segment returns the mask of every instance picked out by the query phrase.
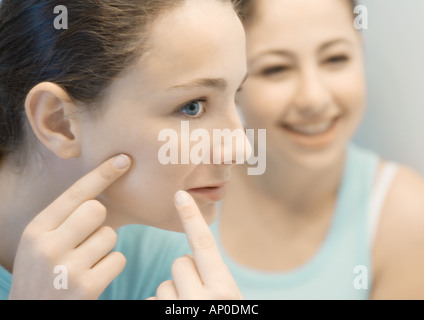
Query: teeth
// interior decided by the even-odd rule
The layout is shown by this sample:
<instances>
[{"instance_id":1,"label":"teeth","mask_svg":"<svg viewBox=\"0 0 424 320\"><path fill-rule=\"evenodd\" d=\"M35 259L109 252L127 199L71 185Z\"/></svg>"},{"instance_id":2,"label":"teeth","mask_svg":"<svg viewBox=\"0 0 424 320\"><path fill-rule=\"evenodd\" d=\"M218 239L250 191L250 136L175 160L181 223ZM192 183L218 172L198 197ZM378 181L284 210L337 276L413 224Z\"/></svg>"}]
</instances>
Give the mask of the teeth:
<instances>
[{"instance_id":1,"label":"teeth","mask_svg":"<svg viewBox=\"0 0 424 320\"><path fill-rule=\"evenodd\" d=\"M334 121L328 121L322 123L310 125L297 125L299 126L291 125L286 125L287 128L301 134L310 135L314 135L321 134L327 131L332 126L333 122Z\"/></svg>"}]
</instances>

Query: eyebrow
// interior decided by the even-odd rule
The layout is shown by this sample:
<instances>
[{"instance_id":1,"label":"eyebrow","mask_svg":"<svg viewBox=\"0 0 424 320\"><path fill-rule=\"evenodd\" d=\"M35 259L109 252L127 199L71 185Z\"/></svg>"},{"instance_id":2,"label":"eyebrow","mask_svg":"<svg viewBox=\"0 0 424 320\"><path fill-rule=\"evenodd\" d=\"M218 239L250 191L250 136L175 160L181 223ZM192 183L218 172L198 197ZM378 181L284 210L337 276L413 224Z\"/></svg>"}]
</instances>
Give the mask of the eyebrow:
<instances>
[{"instance_id":1,"label":"eyebrow","mask_svg":"<svg viewBox=\"0 0 424 320\"><path fill-rule=\"evenodd\" d=\"M178 89L190 89L202 87L217 89L223 91L228 87L228 83L225 79L221 78L206 78L202 79L196 79L187 83L183 84L176 85L169 88L169 90ZM244 84L244 83L247 79L249 75L247 74L246 74L240 86Z\"/></svg>"},{"instance_id":2,"label":"eyebrow","mask_svg":"<svg viewBox=\"0 0 424 320\"><path fill-rule=\"evenodd\" d=\"M294 55L290 52L286 50L280 49L272 49L260 53L258 54L249 61L250 63L256 60L265 55L271 55L286 56L293 57Z\"/></svg>"},{"instance_id":3,"label":"eyebrow","mask_svg":"<svg viewBox=\"0 0 424 320\"><path fill-rule=\"evenodd\" d=\"M206 78L204 79L196 79L187 83L183 84L176 85L169 88L169 90L176 89L189 89L201 87L211 88L221 90L223 91L227 88L228 84L226 80L221 78Z\"/></svg>"},{"instance_id":4,"label":"eyebrow","mask_svg":"<svg viewBox=\"0 0 424 320\"><path fill-rule=\"evenodd\" d=\"M318 51L320 52L336 44L340 43L344 43L350 45L351 45L351 42L346 39L340 38L342 39L338 39L332 40L330 41L325 43L319 47Z\"/></svg>"},{"instance_id":5,"label":"eyebrow","mask_svg":"<svg viewBox=\"0 0 424 320\"><path fill-rule=\"evenodd\" d=\"M295 55L291 52L287 50L279 49L270 49L272 50L265 51L257 55L249 62L252 62L265 55L272 55L287 56L293 58ZM319 52L323 51L329 47L339 43L345 43L349 45L351 44L348 40L341 38L329 41L323 44L319 47L317 51Z\"/></svg>"}]
</instances>

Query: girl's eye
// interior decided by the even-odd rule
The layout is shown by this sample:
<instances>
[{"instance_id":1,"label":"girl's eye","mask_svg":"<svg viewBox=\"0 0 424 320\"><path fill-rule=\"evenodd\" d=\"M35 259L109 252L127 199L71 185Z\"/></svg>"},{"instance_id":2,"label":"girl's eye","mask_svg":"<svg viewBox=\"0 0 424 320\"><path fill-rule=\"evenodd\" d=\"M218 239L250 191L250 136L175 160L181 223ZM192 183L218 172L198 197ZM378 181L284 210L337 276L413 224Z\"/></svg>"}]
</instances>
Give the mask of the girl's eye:
<instances>
[{"instance_id":1,"label":"girl's eye","mask_svg":"<svg viewBox=\"0 0 424 320\"><path fill-rule=\"evenodd\" d=\"M190 117L198 117L205 112L205 110L203 104L206 101L203 99L198 99L200 100L195 100L190 102L182 107L180 110L185 114Z\"/></svg>"},{"instance_id":2,"label":"girl's eye","mask_svg":"<svg viewBox=\"0 0 424 320\"><path fill-rule=\"evenodd\" d=\"M327 63L334 64L342 63L347 61L348 59L349 58L345 55L336 55L338 56L334 56L326 60Z\"/></svg>"},{"instance_id":3,"label":"girl's eye","mask_svg":"<svg viewBox=\"0 0 424 320\"><path fill-rule=\"evenodd\" d=\"M291 68L287 66L276 66L274 67L266 68L261 72L263 76L271 76L275 75L280 74L289 70Z\"/></svg>"}]
</instances>

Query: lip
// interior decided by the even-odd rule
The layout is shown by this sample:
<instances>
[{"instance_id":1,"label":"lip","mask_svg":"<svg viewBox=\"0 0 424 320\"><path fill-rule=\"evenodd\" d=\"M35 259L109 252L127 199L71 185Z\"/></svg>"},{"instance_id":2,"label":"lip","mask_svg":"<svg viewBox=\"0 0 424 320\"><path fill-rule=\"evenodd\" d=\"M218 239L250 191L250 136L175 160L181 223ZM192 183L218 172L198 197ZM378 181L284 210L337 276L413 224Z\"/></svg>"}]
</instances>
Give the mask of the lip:
<instances>
[{"instance_id":1,"label":"lip","mask_svg":"<svg viewBox=\"0 0 424 320\"><path fill-rule=\"evenodd\" d=\"M315 134L307 134L298 132L294 130L291 130L287 124L282 123L278 126L283 129L285 134L291 138L294 142L300 145L309 149L319 149L324 148L328 146L337 138L340 126L342 116L338 116L328 120L324 120L301 124L304 125L313 125L326 122L332 122L329 128L325 131L321 133ZM296 125L300 127L300 124ZM295 126L294 124L290 126Z\"/></svg>"},{"instance_id":2,"label":"lip","mask_svg":"<svg viewBox=\"0 0 424 320\"><path fill-rule=\"evenodd\" d=\"M221 183L219 184L202 187L196 188L194 188L187 190L190 194L202 197L213 202L218 202L222 200L224 198L225 194L225 189L226 183Z\"/></svg>"}]
</instances>

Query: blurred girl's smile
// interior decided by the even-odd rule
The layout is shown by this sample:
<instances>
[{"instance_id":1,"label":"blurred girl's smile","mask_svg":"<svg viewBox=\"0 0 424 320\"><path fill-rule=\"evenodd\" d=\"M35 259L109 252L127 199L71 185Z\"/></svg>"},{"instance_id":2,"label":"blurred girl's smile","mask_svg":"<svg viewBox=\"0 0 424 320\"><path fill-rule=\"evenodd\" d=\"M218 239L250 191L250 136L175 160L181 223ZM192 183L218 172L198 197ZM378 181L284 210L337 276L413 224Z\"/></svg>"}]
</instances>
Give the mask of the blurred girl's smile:
<instances>
[{"instance_id":1,"label":"blurred girl's smile","mask_svg":"<svg viewBox=\"0 0 424 320\"><path fill-rule=\"evenodd\" d=\"M331 118L308 122L299 122L297 123L283 122L279 125L283 130L283 134L287 135L292 141L306 148L322 148L331 144L339 134L341 120L343 116L336 116Z\"/></svg>"}]
</instances>

